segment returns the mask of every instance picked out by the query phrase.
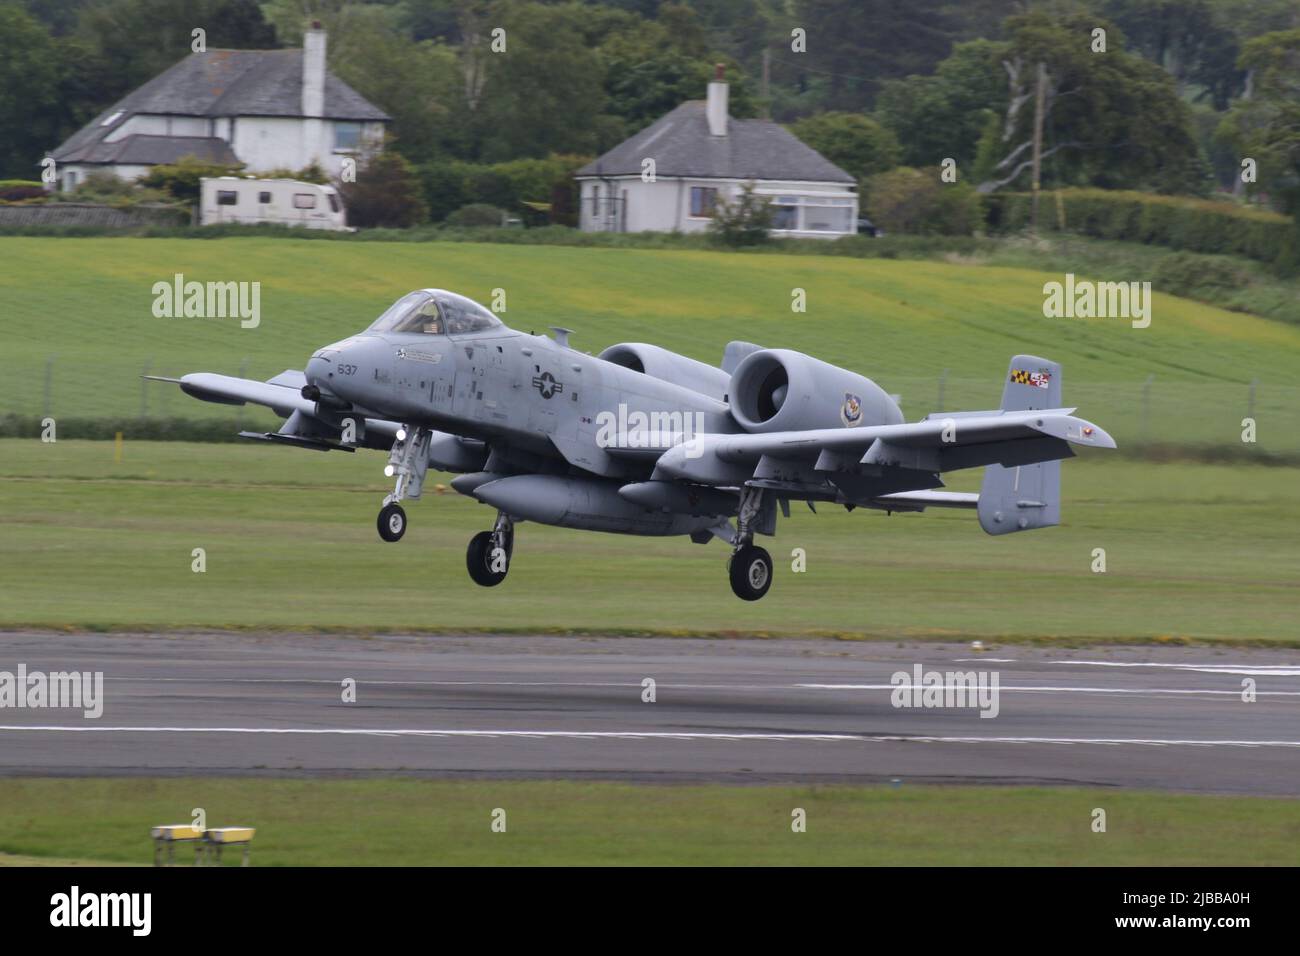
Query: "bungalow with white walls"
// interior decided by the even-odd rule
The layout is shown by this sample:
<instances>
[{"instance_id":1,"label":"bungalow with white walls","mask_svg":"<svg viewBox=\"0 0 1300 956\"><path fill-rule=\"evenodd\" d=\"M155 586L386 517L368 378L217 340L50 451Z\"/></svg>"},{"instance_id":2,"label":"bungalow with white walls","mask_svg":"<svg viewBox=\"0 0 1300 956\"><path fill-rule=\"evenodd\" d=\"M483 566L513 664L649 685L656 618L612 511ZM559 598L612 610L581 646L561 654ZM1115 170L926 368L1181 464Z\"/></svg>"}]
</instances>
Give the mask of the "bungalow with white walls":
<instances>
[{"instance_id":1,"label":"bungalow with white walls","mask_svg":"<svg viewBox=\"0 0 1300 956\"><path fill-rule=\"evenodd\" d=\"M728 116L728 87L718 71L717 78L708 85L707 101L688 101L577 172L580 194L580 228L585 231L667 231L698 232L708 227L717 198L737 196L744 184L753 182L756 194L769 198L774 210L773 236L832 238L855 233L859 205L854 178L774 122L757 119L737 120Z\"/></svg>"},{"instance_id":2,"label":"bungalow with white walls","mask_svg":"<svg viewBox=\"0 0 1300 956\"><path fill-rule=\"evenodd\" d=\"M305 33L303 49L239 51L213 50L189 55L103 112L51 153L60 190L72 190L92 171L106 171L128 180L146 174L153 165L172 163L187 155L213 163L245 164L245 173L256 174L276 169L300 169L316 161L331 177L338 178L344 160L381 147L388 116L326 69L326 32L315 22Z\"/></svg>"}]
</instances>

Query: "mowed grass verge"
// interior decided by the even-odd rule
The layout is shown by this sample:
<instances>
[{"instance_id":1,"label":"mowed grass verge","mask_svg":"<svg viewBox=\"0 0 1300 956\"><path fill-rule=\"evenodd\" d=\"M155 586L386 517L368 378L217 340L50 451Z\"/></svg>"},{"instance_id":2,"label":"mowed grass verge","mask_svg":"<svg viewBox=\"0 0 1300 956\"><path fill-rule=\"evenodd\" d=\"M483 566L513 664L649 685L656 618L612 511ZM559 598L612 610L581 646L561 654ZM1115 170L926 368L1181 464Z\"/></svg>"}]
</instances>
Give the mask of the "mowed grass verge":
<instances>
[{"instance_id":1,"label":"mowed grass verge","mask_svg":"<svg viewBox=\"0 0 1300 956\"><path fill-rule=\"evenodd\" d=\"M1300 817L1295 800L1072 789L921 786L711 786L525 781L325 780L99 778L0 780L0 853L140 864L151 860L150 826L190 821L193 808L203 808L209 826L254 825L253 865L527 865L558 864L636 865L1300 865ZM1106 833L1092 832L1093 812L1106 810ZM806 814L806 832L791 830L796 808ZM492 832L493 812L504 810L505 832Z\"/></svg>"},{"instance_id":2,"label":"mowed grass verge","mask_svg":"<svg viewBox=\"0 0 1300 956\"><path fill-rule=\"evenodd\" d=\"M1044 282L1064 280L1062 272L930 261L861 260L826 256L432 243L349 243L253 238L194 240L0 237L0 332L8 361L0 389L0 412L73 418L230 415L231 408L196 402L165 383L142 384L139 375L213 371L265 379L287 368L301 369L314 349L363 329L396 298L413 288L442 286L506 308L501 318L514 328L542 333L551 325L575 328L574 347L595 352L617 342L644 340L716 365L731 339L800 350L868 376L902 398L905 414L915 420L932 411L995 408L1011 355L1025 351L1063 363L1064 400L1127 444L1143 441L1241 448L1241 418L1257 418L1259 451L1300 454L1300 327L1157 293L1148 329L1133 329L1127 319L1048 319L1042 314ZM260 283L260 324L245 330L237 319L157 318L153 313L153 286L179 273L190 280ZM1101 277L1119 282L1149 278L1142 267L1119 264ZM271 416L249 409L248 421L269 424ZM801 290L807 311L791 311L796 291Z\"/></svg>"},{"instance_id":3,"label":"mowed grass verge","mask_svg":"<svg viewBox=\"0 0 1300 956\"><path fill-rule=\"evenodd\" d=\"M1294 800L1041 788L874 786L660 786L652 784L386 779L355 780L157 779L0 779L0 852L29 857L87 858L107 862L148 862L152 857L149 826L188 821L193 808L204 808L209 826L257 826L251 861L258 866L415 865L1150 865L1300 865L1300 818ZM1092 831L1093 809L1106 811L1105 834ZM796 808L806 813L806 832L791 830ZM504 810L505 832L491 831L494 810Z\"/></svg>"},{"instance_id":4,"label":"mowed grass verge","mask_svg":"<svg viewBox=\"0 0 1300 956\"><path fill-rule=\"evenodd\" d=\"M410 531L397 545L379 541L373 522L386 488L381 453L323 454L250 445L125 442L123 461L115 463L113 442L0 440L0 627L60 627L97 629L250 628L351 631L495 631L744 635L832 635L847 638L917 638L1087 642L1216 641L1300 647L1299 485L1294 469L1183 463L1147 464L1098 453L1064 463L1064 526L989 538L969 511L896 516L824 506L816 516L797 503L774 539L760 539L776 558L778 576L768 597L751 605L733 598L726 580L726 546L520 525L510 577L497 589L480 589L466 575L463 551L472 534L489 526L495 512L449 490L439 495L431 474L423 501L409 503ZM978 488L977 471L956 473L958 490ZM795 547L805 550L807 572L790 570ZM195 548L205 551L206 572L191 570ZM1105 573L1095 573L1097 549L1104 549Z\"/></svg>"}]
</instances>

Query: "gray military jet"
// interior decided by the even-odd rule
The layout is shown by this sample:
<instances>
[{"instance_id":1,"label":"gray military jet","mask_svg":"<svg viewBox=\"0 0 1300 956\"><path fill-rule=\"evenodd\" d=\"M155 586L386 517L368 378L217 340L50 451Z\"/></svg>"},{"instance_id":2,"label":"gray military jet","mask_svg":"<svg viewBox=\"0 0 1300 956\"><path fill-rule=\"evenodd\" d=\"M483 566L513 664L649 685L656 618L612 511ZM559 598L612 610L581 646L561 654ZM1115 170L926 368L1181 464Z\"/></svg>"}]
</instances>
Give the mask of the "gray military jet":
<instances>
[{"instance_id":1,"label":"gray military jet","mask_svg":"<svg viewBox=\"0 0 1300 956\"><path fill-rule=\"evenodd\" d=\"M1012 357L998 410L931 414L919 422L905 422L897 400L865 377L795 351L731 342L717 368L647 343L615 344L594 357L568 346L569 329L553 328L554 338L511 330L482 305L450 292L426 288L401 297L364 331L314 352L303 372L288 370L265 382L201 372L170 380L194 398L226 404L261 403L286 419L279 431L241 436L315 450L388 450L386 474L396 482L377 515L382 540L398 542L407 527L402 501L419 498L428 467L457 473L451 487L496 509L495 522L468 543L469 577L482 586L500 585L509 570L518 521L613 533L687 536L700 545L719 537L733 548L728 572L734 593L744 600L759 600L770 588L774 565L754 535L774 535L778 508L788 517L791 500L906 513L939 507L976 509L982 529L994 535L1059 524L1059 461L1074 456L1073 445L1115 448L1107 432L1061 406L1061 367L1028 354ZM942 492L944 472L978 466L985 468L980 494Z\"/></svg>"}]
</instances>

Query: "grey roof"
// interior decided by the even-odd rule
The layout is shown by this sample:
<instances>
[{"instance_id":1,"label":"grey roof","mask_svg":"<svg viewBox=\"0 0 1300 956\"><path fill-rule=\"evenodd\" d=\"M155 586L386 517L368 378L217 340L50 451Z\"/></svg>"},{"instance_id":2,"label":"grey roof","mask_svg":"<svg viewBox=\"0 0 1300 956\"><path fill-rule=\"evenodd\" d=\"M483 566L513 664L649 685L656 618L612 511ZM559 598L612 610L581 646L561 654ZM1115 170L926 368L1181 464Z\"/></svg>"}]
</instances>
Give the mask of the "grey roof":
<instances>
[{"instance_id":1,"label":"grey roof","mask_svg":"<svg viewBox=\"0 0 1300 956\"><path fill-rule=\"evenodd\" d=\"M104 162L87 157L103 144L102 139L132 116L142 114L206 117L274 116L301 117L302 49L246 51L216 50L192 54L150 80L107 109L51 153L60 162ZM323 118L356 121L387 121L391 118L327 70L325 81ZM108 125L103 123L120 111L121 115Z\"/></svg>"},{"instance_id":2,"label":"grey roof","mask_svg":"<svg viewBox=\"0 0 1300 956\"><path fill-rule=\"evenodd\" d=\"M857 180L774 122L756 119L729 119L727 136L718 137L710 135L704 101L688 101L576 172L577 177L598 176L641 175L643 158L654 158L656 176L853 183Z\"/></svg>"},{"instance_id":3,"label":"grey roof","mask_svg":"<svg viewBox=\"0 0 1300 956\"><path fill-rule=\"evenodd\" d=\"M234 165L239 161L229 144L219 137L193 137L134 134L112 142L99 142L91 144L76 161L89 164L115 164L140 165L171 164L186 156L193 156L206 162Z\"/></svg>"}]
</instances>

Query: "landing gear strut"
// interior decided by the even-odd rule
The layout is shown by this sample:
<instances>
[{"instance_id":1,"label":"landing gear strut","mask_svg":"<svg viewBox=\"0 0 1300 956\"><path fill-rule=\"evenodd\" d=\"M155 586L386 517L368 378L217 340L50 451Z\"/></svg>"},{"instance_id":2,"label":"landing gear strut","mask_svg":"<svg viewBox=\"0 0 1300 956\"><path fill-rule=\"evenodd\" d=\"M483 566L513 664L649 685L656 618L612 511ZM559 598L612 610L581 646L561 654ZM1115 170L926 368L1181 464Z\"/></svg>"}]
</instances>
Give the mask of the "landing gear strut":
<instances>
[{"instance_id":1,"label":"landing gear strut","mask_svg":"<svg viewBox=\"0 0 1300 956\"><path fill-rule=\"evenodd\" d=\"M743 600L756 601L763 597L771 587L773 568L770 556L766 550L753 544L753 525L762 513L764 489L747 487L742 489L737 520L737 532L733 540L733 551L729 566L729 578L734 593Z\"/></svg>"},{"instance_id":2,"label":"landing gear strut","mask_svg":"<svg viewBox=\"0 0 1300 956\"><path fill-rule=\"evenodd\" d=\"M475 583L485 587L492 587L501 583L508 573L513 547L513 519L503 512L499 512L493 530L481 532L473 537L468 546L466 560L468 573Z\"/></svg>"},{"instance_id":3,"label":"landing gear strut","mask_svg":"<svg viewBox=\"0 0 1300 956\"><path fill-rule=\"evenodd\" d=\"M398 431L385 472L387 476L396 478L394 491L385 498L377 519L377 526L380 537L386 542L396 542L404 535L407 525L406 515L399 502L407 498L419 499L428 465L428 447L431 435L430 428L402 426Z\"/></svg>"}]
</instances>

